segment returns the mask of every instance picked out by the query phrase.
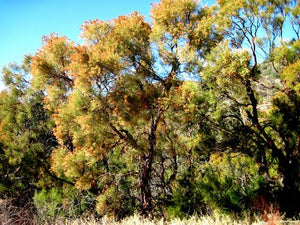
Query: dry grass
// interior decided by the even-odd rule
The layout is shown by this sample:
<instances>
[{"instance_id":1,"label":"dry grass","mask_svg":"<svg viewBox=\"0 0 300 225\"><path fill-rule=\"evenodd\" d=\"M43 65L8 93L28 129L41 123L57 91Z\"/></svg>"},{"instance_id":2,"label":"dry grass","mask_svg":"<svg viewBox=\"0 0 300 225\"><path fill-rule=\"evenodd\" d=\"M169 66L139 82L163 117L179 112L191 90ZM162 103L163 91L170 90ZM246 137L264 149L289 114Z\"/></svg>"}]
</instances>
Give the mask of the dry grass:
<instances>
[{"instance_id":1,"label":"dry grass","mask_svg":"<svg viewBox=\"0 0 300 225\"><path fill-rule=\"evenodd\" d=\"M0 199L0 224L3 225L33 225L35 224L33 218L33 211L31 206L30 205L26 205L22 207L14 206L13 201L15 200L11 198L7 198L5 199Z\"/></svg>"},{"instance_id":2,"label":"dry grass","mask_svg":"<svg viewBox=\"0 0 300 225\"><path fill-rule=\"evenodd\" d=\"M300 221L294 221L286 222L282 221L280 217L271 215L269 215L270 220L267 222L263 222L258 218L254 219L246 218L243 220L234 220L228 216L218 216L210 217L212 216L190 217L192 218L182 220L178 219L174 219L170 221L158 220L141 219L138 215L134 215L125 219L121 221L116 221L112 219L104 217L103 219L98 221L93 218L87 219L89 218L83 219L72 220L61 222L57 222L56 225L115 225L197 225L195 224L204 225L300 225Z\"/></svg>"},{"instance_id":3,"label":"dry grass","mask_svg":"<svg viewBox=\"0 0 300 225\"><path fill-rule=\"evenodd\" d=\"M198 224L203 225L300 225L300 221L283 221L281 216L277 213L273 214L268 214L266 218L265 214L262 218L268 222L262 222L261 218L254 218L246 217L242 220L235 220L229 216L222 215L206 216L194 216L188 219L184 219L182 220L178 218L170 221L166 221L162 219L158 220L142 219L139 215L135 215L124 219L120 221L117 221L111 218L107 217L103 217L102 219L98 220L93 217L69 220L63 219L53 219L53 221L48 223L43 223L46 225L194 225ZM12 199L0 199L0 225L33 225L37 224L42 225L41 220L38 222L34 219L34 215L32 207L19 207L13 206Z\"/></svg>"}]
</instances>

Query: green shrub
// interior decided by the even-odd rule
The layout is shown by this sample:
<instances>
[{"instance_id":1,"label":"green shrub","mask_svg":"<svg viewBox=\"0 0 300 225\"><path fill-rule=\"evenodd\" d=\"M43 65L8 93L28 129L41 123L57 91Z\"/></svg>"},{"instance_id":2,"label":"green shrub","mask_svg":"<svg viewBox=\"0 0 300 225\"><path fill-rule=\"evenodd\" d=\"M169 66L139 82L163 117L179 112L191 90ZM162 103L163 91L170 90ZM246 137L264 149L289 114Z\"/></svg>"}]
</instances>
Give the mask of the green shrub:
<instances>
[{"instance_id":1,"label":"green shrub","mask_svg":"<svg viewBox=\"0 0 300 225\"><path fill-rule=\"evenodd\" d=\"M85 212L89 210L93 210L95 203L95 198L92 194L85 192L80 192L73 187L68 185L61 188L55 187L48 190L44 189L39 192L36 192L33 198L34 204L37 210L37 214L39 219L43 221L47 221L52 220L58 217L62 217L75 218L81 216Z\"/></svg>"},{"instance_id":2,"label":"green shrub","mask_svg":"<svg viewBox=\"0 0 300 225\"><path fill-rule=\"evenodd\" d=\"M251 201L259 192L260 188L264 186L264 178L258 174L258 166L247 156L239 154L213 154L211 157L209 162L203 166L204 174L205 174L200 181L199 185L201 189L200 193L204 196L204 201L214 209L219 209L225 212L241 213L249 208Z\"/></svg>"},{"instance_id":3,"label":"green shrub","mask_svg":"<svg viewBox=\"0 0 300 225\"><path fill-rule=\"evenodd\" d=\"M166 211L168 219L177 218L185 218L192 215L205 213L206 209L203 196L199 185L199 181L200 176L196 173L196 169L193 165L187 169L187 170L178 180L173 187L173 195L172 199L167 207Z\"/></svg>"}]
</instances>

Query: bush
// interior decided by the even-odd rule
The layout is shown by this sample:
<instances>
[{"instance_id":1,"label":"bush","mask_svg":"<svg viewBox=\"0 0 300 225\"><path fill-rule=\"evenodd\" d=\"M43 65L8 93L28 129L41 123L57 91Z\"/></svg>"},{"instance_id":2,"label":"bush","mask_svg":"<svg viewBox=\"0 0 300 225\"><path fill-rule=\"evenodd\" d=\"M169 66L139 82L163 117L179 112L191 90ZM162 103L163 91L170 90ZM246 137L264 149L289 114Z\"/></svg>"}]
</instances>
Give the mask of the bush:
<instances>
[{"instance_id":1,"label":"bush","mask_svg":"<svg viewBox=\"0 0 300 225\"><path fill-rule=\"evenodd\" d=\"M206 207L204 203L204 199L199 185L199 180L198 182L199 177L196 173L196 168L192 166L187 169L187 170L182 176L175 184L173 187L173 197L169 204L167 208L167 218L171 219L172 218L185 218L192 215L197 214L201 214L206 213Z\"/></svg>"},{"instance_id":2,"label":"bush","mask_svg":"<svg viewBox=\"0 0 300 225\"><path fill-rule=\"evenodd\" d=\"M37 220L40 222L47 222L52 221L60 217L71 218L75 218L81 216L85 212L89 210L93 210L95 205L94 195L86 192L80 192L73 187L68 185L63 188L52 188L48 190L44 189L39 192L36 192L33 198L34 204L37 210Z\"/></svg>"},{"instance_id":3,"label":"bush","mask_svg":"<svg viewBox=\"0 0 300 225\"><path fill-rule=\"evenodd\" d=\"M203 166L203 170L205 171L203 179L200 179L199 185L201 189L201 193L204 197L205 202L215 209L219 209L225 212L234 213L241 213L249 208L252 200L259 194L260 190L264 185L264 178L258 174L258 167L252 160L252 159L244 155L238 154L213 154L211 157L209 162Z\"/></svg>"}]
</instances>

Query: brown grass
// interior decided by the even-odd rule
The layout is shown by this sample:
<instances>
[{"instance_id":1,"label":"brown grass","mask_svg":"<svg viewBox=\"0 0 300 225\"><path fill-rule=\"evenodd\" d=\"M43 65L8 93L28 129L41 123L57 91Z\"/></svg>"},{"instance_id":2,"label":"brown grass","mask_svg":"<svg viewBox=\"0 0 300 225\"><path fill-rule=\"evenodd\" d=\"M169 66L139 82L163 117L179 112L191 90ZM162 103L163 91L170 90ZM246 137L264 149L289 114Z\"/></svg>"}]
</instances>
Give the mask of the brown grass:
<instances>
[{"instance_id":1,"label":"brown grass","mask_svg":"<svg viewBox=\"0 0 300 225\"><path fill-rule=\"evenodd\" d=\"M14 199L12 198L8 198L4 199L0 199L0 224L3 225L33 225L35 224L34 219L34 215L32 206L28 205L22 206L24 207L19 207L14 205Z\"/></svg>"},{"instance_id":2,"label":"brown grass","mask_svg":"<svg viewBox=\"0 0 300 225\"><path fill-rule=\"evenodd\" d=\"M228 216L220 214L216 214L213 216L194 216L188 219L182 219L176 218L169 221L161 219L154 220L146 219L142 219L139 215L135 215L124 219L120 221L116 221L114 218L104 217L98 220L93 217L87 217L79 219L53 218L53 222L44 223L35 216L35 212L34 208L30 205L25 205L24 207L20 207L14 206L14 199L10 198L6 199L0 199L0 224L3 225L43 225L41 224L48 225L198 225L196 224L203 225L300 225L300 221L283 221L280 215L276 209L275 212L270 212L266 215L264 214L260 217L252 218L245 216L244 220L236 220Z\"/></svg>"},{"instance_id":3,"label":"brown grass","mask_svg":"<svg viewBox=\"0 0 300 225\"><path fill-rule=\"evenodd\" d=\"M235 220L228 216L223 215L207 216L194 216L188 219L184 219L182 220L177 218L170 221L159 220L155 220L143 219L137 215L135 215L124 219L124 220L120 221L116 221L113 219L105 217L102 219L97 221L97 220L93 218L89 218L72 220L67 220L63 222L61 221L56 223L56 225L64 225L62 224L71 225L96 225L100 224L107 225L198 225L196 224L203 225L300 225L300 221L283 221L282 218L275 215L269 215L270 220L266 221L268 222L263 221L258 217L254 219L246 218L242 220Z\"/></svg>"}]
</instances>

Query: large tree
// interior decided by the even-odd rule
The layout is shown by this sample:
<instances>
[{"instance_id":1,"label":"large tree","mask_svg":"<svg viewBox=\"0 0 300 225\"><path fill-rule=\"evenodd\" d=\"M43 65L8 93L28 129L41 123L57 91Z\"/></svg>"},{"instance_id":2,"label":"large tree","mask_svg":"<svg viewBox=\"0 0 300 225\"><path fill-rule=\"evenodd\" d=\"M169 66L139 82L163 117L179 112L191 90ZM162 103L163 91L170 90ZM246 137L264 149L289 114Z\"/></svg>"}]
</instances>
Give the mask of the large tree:
<instances>
[{"instance_id":1,"label":"large tree","mask_svg":"<svg viewBox=\"0 0 300 225\"><path fill-rule=\"evenodd\" d=\"M220 37L210 27L202 28L206 22L204 19L211 16L212 11L207 8L199 8L195 1L164 1L154 6L152 12L154 23L153 28L136 12L107 22L94 20L82 25L84 44L75 46L65 38L53 34L45 38L42 47L33 58L32 69L35 84L46 93L45 101L48 108L52 111L56 126L55 133L60 145L53 154L53 170L61 176L72 178L79 189L89 189L98 194L98 211L105 214L105 209L121 215L126 210L135 210L138 198L141 212L144 216L153 210L153 203L158 206L172 194L171 183L175 178L178 166L177 157L180 152L184 152L185 142L182 138L182 125L174 119L180 108L176 106L176 97L181 80L189 66L186 62L201 59ZM197 56L185 61L184 48L192 49ZM121 205L126 200L127 207Z\"/></svg>"},{"instance_id":2,"label":"large tree","mask_svg":"<svg viewBox=\"0 0 300 225\"><path fill-rule=\"evenodd\" d=\"M287 35L284 28L289 20L293 21L298 17L299 3L295 1L242 1L233 2L229 1L219 1L215 23L224 33L224 40L209 54L200 74L203 94L206 98L205 107L199 109L198 116L210 122L201 125L211 127L215 151L231 151L244 153L255 159L259 166L259 171L270 185L268 191L279 188L274 197L279 204L283 212L286 212L288 216L295 215L299 212L299 144L299 92L298 88L299 78L299 39L286 43L281 39ZM295 35L287 33L293 37L298 37L299 24L293 24ZM208 104L210 110L205 110Z\"/></svg>"}]
</instances>

